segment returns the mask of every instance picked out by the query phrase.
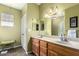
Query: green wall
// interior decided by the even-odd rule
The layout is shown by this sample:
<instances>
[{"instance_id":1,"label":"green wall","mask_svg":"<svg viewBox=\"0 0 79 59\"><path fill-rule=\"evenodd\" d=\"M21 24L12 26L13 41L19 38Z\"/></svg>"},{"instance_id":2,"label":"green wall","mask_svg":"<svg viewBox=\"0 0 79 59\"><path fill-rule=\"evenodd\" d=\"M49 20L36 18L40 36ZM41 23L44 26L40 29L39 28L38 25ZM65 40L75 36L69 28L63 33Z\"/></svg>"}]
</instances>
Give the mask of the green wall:
<instances>
[{"instance_id":1,"label":"green wall","mask_svg":"<svg viewBox=\"0 0 79 59\"><path fill-rule=\"evenodd\" d=\"M70 17L77 16L78 16L78 27L74 29L76 29L79 30L79 4L77 5L76 5L65 10L65 34L67 34L67 32L69 29L73 29L74 28L70 28ZM77 30L78 36L79 38L79 32Z\"/></svg>"},{"instance_id":2,"label":"green wall","mask_svg":"<svg viewBox=\"0 0 79 59\"><path fill-rule=\"evenodd\" d=\"M6 12L11 14L14 15L14 26L10 28L8 28L0 26L0 40L16 40L16 45L19 45L20 43L20 26L21 22L20 24L21 15L21 11L18 10L10 7L8 7L4 5L1 5L0 3L0 14L3 13L5 13Z\"/></svg>"}]
</instances>

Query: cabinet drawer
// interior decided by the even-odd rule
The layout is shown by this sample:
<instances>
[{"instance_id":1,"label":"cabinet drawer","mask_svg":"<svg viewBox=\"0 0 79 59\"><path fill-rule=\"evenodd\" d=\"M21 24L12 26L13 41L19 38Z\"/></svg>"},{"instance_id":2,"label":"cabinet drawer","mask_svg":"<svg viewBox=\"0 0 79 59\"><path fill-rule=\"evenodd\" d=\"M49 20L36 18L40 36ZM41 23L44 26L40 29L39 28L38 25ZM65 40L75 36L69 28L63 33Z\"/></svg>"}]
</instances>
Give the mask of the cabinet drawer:
<instances>
[{"instance_id":1,"label":"cabinet drawer","mask_svg":"<svg viewBox=\"0 0 79 59\"><path fill-rule=\"evenodd\" d=\"M48 56L58 56L58 54L56 52L49 50L48 51Z\"/></svg>"},{"instance_id":2,"label":"cabinet drawer","mask_svg":"<svg viewBox=\"0 0 79 59\"><path fill-rule=\"evenodd\" d=\"M47 48L47 42L45 41L40 40L40 46Z\"/></svg>"},{"instance_id":3,"label":"cabinet drawer","mask_svg":"<svg viewBox=\"0 0 79 59\"><path fill-rule=\"evenodd\" d=\"M33 42L32 41L32 45L39 46L39 43Z\"/></svg>"},{"instance_id":4,"label":"cabinet drawer","mask_svg":"<svg viewBox=\"0 0 79 59\"><path fill-rule=\"evenodd\" d=\"M32 39L32 45L40 46L39 45L39 39Z\"/></svg>"},{"instance_id":5,"label":"cabinet drawer","mask_svg":"<svg viewBox=\"0 0 79 59\"><path fill-rule=\"evenodd\" d=\"M33 38L32 41L33 42L38 43L39 41L39 39L37 39Z\"/></svg>"},{"instance_id":6,"label":"cabinet drawer","mask_svg":"<svg viewBox=\"0 0 79 59\"><path fill-rule=\"evenodd\" d=\"M52 43L48 43L48 49L50 50L61 51L62 51L62 47L59 46Z\"/></svg>"},{"instance_id":7,"label":"cabinet drawer","mask_svg":"<svg viewBox=\"0 0 79 59\"><path fill-rule=\"evenodd\" d=\"M76 50L62 46L50 43L48 43L48 50L54 51L60 54L60 55L71 56L75 56L79 55L79 51L77 50Z\"/></svg>"},{"instance_id":8,"label":"cabinet drawer","mask_svg":"<svg viewBox=\"0 0 79 59\"><path fill-rule=\"evenodd\" d=\"M47 56L47 48L41 47L40 48L40 56Z\"/></svg>"}]
</instances>

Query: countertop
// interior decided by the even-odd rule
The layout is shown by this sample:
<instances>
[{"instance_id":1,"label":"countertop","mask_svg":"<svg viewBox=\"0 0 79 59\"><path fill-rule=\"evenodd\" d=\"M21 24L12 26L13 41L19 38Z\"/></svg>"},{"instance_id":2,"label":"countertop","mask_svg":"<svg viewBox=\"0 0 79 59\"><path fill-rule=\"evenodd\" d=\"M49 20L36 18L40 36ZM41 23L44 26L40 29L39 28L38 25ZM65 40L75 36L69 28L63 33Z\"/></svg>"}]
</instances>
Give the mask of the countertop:
<instances>
[{"instance_id":1,"label":"countertop","mask_svg":"<svg viewBox=\"0 0 79 59\"><path fill-rule=\"evenodd\" d=\"M79 50L79 42L78 41L74 41L68 40L68 42L63 42L59 40L61 39L57 36L47 37L43 37L33 36L31 37L35 38L46 41L60 45L72 48L77 49Z\"/></svg>"}]
</instances>

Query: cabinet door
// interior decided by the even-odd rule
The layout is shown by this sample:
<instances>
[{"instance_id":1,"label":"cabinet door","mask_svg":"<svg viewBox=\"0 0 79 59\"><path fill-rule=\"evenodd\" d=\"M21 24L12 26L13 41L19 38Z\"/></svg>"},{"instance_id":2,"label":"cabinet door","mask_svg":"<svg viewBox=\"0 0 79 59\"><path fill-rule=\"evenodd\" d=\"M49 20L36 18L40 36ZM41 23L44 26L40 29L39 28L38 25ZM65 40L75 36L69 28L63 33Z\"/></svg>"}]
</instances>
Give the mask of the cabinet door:
<instances>
[{"instance_id":1,"label":"cabinet door","mask_svg":"<svg viewBox=\"0 0 79 59\"><path fill-rule=\"evenodd\" d=\"M35 55L39 55L39 40L37 39L32 39L32 51Z\"/></svg>"},{"instance_id":2,"label":"cabinet door","mask_svg":"<svg viewBox=\"0 0 79 59\"><path fill-rule=\"evenodd\" d=\"M47 48L41 47L40 48L40 56L47 56Z\"/></svg>"},{"instance_id":3,"label":"cabinet door","mask_svg":"<svg viewBox=\"0 0 79 59\"><path fill-rule=\"evenodd\" d=\"M58 56L58 54L56 52L49 50L48 51L48 56Z\"/></svg>"},{"instance_id":4,"label":"cabinet door","mask_svg":"<svg viewBox=\"0 0 79 59\"><path fill-rule=\"evenodd\" d=\"M46 48L47 48L47 42L42 40L40 40L40 46Z\"/></svg>"},{"instance_id":5,"label":"cabinet door","mask_svg":"<svg viewBox=\"0 0 79 59\"><path fill-rule=\"evenodd\" d=\"M47 56L47 42L42 40L40 40L40 56Z\"/></svg>"},{"instance_id":6,"label":"cabinet door","mask_svg":"<svg viewBox=\"0 0 79 59\"><path fill-rule=\"evenodd\" d=\"M39 56L39 47L38 46L32 45L32 51L34 54Z\"/></svg>"},{"instance_id":7,"label":"cabinet door","mask_svg":"<svg viewBox=\"0 0 79 59\"><path fill-rule=\"evenodd\" d=\"M58 53L59 55L64 56L78 56L79 54L79 50L77 50L70 48L62 46L56 44L48 43L48 50L54 51Z\"/></svg>"},{"instance_id":8,"label":"cabinet door","mask_svg":"<svg viewBox=\"0 0 79 59\"><path fill-rule=\"evenodd\" d=\"M39 47L34 45L33 44L32 51L35 55L39 56Z\"/></svg>"}]
</instances>

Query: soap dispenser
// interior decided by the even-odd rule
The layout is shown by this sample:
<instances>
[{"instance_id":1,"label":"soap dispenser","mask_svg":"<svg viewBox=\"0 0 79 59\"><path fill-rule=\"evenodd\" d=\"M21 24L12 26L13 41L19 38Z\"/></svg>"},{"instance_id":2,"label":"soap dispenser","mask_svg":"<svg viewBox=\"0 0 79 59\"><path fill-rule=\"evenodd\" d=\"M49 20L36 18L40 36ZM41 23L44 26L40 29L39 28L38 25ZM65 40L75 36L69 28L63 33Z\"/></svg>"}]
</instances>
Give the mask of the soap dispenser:
<instances>
[{"instance_id":1,"label":"soap dispenser","mask_svg":"<svg viewBox=\"0 0 79 59\"><path fill-rule=\"evenodd\" d=\"M67 42L68 42L68 39L65 35L64 33L64 41Z\"/></svg>"}]
</instances>

